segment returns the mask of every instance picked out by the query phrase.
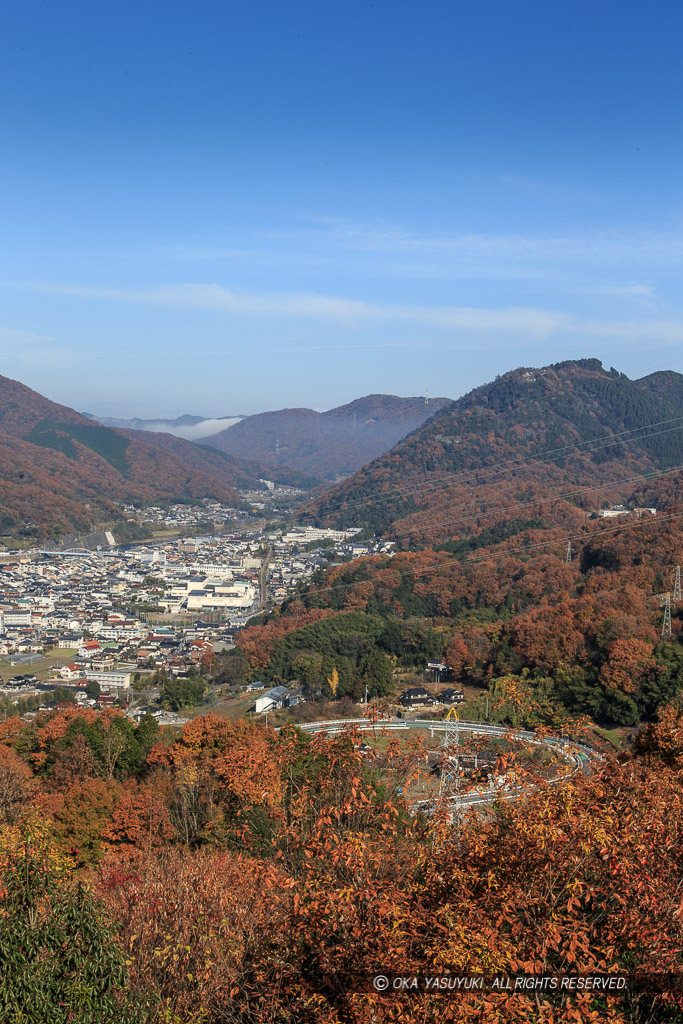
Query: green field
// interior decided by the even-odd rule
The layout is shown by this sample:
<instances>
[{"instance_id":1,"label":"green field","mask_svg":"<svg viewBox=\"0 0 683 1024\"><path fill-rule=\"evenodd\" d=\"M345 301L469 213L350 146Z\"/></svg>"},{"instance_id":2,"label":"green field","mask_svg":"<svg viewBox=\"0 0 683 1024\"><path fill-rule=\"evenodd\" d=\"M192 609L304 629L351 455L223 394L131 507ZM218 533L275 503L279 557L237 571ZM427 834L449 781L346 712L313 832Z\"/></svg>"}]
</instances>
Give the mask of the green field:
<instances>
[{"instance_id":1,"label":"green field","mask_svg":"<svg viewBox=\"0 0 683 1024\"><path fill-rule=\"evenodd\" d=\"M10 657L5 657L0 663L0 676L5 680L17 675L30 674L35 674L41 682L48 680L51 669L55 680L61 678L53 671L72 662L77 652L76 649L62 649L53 652L43 657L38 656L33 662L24 662L13 665L10 664Z\"/></svg>"}]
</instances>

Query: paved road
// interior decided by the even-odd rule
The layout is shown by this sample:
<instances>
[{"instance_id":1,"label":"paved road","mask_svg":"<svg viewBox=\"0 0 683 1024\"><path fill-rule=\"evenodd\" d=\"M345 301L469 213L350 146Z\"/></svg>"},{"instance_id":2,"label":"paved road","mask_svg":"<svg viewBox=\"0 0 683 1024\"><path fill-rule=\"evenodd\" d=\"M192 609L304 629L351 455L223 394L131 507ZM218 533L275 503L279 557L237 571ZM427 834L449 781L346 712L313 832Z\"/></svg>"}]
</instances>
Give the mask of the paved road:
<instances>
[{"instance_id":1,"label":"paved road","mask_svg":"<svg viewBox=\"0 0 683 1024\"><path fill-rule=\"evenodd\" d=\"M455 729L457 736L461 733L484 736L503 737L529 744L548 747L571 766L571 770L548 780L549 785L561 784L579 773L589 774L595 762L601 760L601 755L587 745L562 736L538 736L531 730L515 729L483 722L434 720L414 720L408 721L391 718L374 723L361 719L332 720L301 725L302 730L315 733L321 732L332 735L350 728L355 728L361 731L403 731L416 728L429 730L432 737L436 733ZM499 800L514 801L528 793L533 786L507 786L497 788L481 787L451 798L448 802L459 809L487 806ZM434 807L434 800L421 800L411 805L411 809L428 811Z\"/></svg>"}]
</instances>

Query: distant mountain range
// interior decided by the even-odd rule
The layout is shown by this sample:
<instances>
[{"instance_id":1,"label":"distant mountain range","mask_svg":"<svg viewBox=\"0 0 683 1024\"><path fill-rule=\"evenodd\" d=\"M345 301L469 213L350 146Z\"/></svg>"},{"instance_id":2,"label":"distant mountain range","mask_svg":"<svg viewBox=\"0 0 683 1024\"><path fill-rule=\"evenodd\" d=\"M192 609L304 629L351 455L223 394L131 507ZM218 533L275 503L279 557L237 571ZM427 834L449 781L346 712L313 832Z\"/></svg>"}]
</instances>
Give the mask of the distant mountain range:
<instances>
[{"instance_id":1,"label":"distant mountain range","mask_svg":"<svg viewBox=\"0 0 683 1024\"><path fill-rule=\"evenodd\" d=\"M316 482L299 472L241 459L164 433L118 429L102 425L68 407L53 402L20 383L0 375L0 534L45 536L89 529L95 523L119 518L118 503L128 501L150 502L211 497L230 505L239 505L237 489L257 486L260 478L274 479L287 484L310 486Z\"/></svg>"},{"instance_id":2,"label":"distant mountain range","mask_svg":"<svg viewBox=\"0 0 683 1024\"><path fill-rule=\"evenodd\" d=\"M309 508L313 521L366 527L397 539L405 547L451 543L472 547L473 538L500 534L499 540L522 531L560 525L567 528L585 521L585 513L602 503L632 499L642 505L682 501L681 473L674 470L683 465L683 376L670 370L633 381L614 369L607 371L597 359L570 360L542 368L522 368L512 371L441 409L432 419L342 483L321 495Z\"/></svg>"},{"instance_id":3,"label":"distant mountain range","mask_svg":"<svg viewBox=\"0 0 683 1024\"><path fill-rule=\"evenodd\" d=\"M242 416L231 416L215 418L209 418L187 414L181 416L174 419L144 419L136 418L126 419L98 416L84 411L83 415L90 419L107 426L130 430L168 433L187 440L194 440L206 437L230 427L245 418Z\"/></svg>"},{"instance_id":4,"label":"distant mountain range","mask_svg":"<svg viewBox=\"0 0 683 1024\"><path fill-rule=\"evenodd\" d=\"M322 413L306 408L285 409L248 416L219 432L205 437L205 443L227 454L289 466L322 479L335 480L348 475L387 450L452 402L447 398L404 398L391 395L370 395Z\"/></svg>"}]
</instances>

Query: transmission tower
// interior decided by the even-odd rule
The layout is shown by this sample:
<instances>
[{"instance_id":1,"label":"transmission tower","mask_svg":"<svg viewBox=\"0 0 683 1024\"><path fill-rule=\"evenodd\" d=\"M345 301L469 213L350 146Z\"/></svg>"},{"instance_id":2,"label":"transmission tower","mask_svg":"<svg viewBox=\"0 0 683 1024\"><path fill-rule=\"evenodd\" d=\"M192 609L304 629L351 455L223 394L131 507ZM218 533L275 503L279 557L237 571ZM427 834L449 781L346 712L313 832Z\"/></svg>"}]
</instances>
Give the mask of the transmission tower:
<instances>
[{"instance_id":1,"label":"transmission tower","mask_svg":"<svg viewBox=\"0 0 683 1024\"><path fill-rule=\"evenodd\" d=\"M573 553L572 554L571 538L568 542L566 554L566 562L569 563L572 561Z\"/></svg>"},{"instance_id":2,"label":"transmission tower","mask_svg":"<svg viewBox=\"0 0 683 1024\"><path fill-rule=\"evenodd\" d=\"M279 453L280 448L279 439L280 438L276 439L275 452L276 454Z\"/></svg>"},{"instance_id":3,"label":"transmission tower","mask_svg":"<svg viewBox=\"0 0 683 1024\"><path fill-rule=\"evenodd\" d=\"M671 618L671 596L668 592L666 595L665 604L664 616L661 634L662 638L671 637L672 633Z\"/></svg>"},{"instance_id":4,"label":"transmission tower","mask_svg":"<svg viewBox=\"0 0 683 1024\"><path fill-rule=\"evenodd\" d=\"M453 707L446 716L446 727L443 744L444 752L440 773L439 794L439 802L443 805L447 804L451 809L449 813L451 822L457 825L460 821L460 808L459 804L460 792L460 760L458 754L459 736L458 715Z\"/></svg>"},{"instance_id":5,"label":"transmission tower","mask_svg":"<svg viewBox=\"0 0 683 1024\"><path fill-rule=\"evenodd\" d=\"M443 744L444 748L453 746L457 748L459 744L459 724L458 726L459 717L455 708L451 708L447 714L445 719L446 725Z\"/></svg>"},{"instance_id":6,"label":"transmission tower","mask_svg":"<svg viewBox=\"0 0 683 1024\"><path fill-rule=\"evenodd\" d=\"M673 599L676 603L681 600L681 569L679 565L675 567L674 578Z\"/></svg>"}]
</instances>

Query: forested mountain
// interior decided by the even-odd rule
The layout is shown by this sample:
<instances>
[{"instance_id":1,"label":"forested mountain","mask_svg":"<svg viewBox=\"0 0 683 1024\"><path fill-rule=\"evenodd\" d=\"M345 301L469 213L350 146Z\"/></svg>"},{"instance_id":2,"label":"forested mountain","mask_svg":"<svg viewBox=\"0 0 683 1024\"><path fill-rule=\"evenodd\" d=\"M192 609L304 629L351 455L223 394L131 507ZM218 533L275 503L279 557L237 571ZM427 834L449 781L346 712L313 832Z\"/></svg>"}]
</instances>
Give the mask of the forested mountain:
<instances>
[{"instance_id":1,"label":"forested mountain","mask_svg":"<svg viewBox=\"0 0 683 1024\"><path fill-rule=\"evenodd\" d=\"M249 416L225 430L206 438L206 443L225 452L249 459L261 459L269 463L284 464L323 479L333 480L351 473L389 448L451 402L447 399L402 398L390 395L371 395L322 413L310 409L286 409Z\"/></svg>"},{"instance_id":2,"label":"forested mountain","mask_svg":"<svg viewBox=\"0 0 683 1024\"><path fill-rule=\"evenodd\" d=\"M683 407L683 375L674 371L659 371L639 379L636 384L649 390L677 406Z\"/></svg>"},{"instance_id":3,"label":"forested mountain","mask_svg":"<svg viewBox=\"0 0 683 1024\"><path fill-rule=\"evenodd\" d=\"M446 660L459 682L490 690L512 677L554 715L562 711L629 726L651 716L683 687L683 653L676 636L681 624L674 607L673 640L661 638L661 594L672 586L673 565L683 562L681 467L683 463L683 407L673 400L683 378L669 373L633 382L614 370L606 372L597 360L581 360L536 370L516 370L453 404L387 454L326 495L312 509L320 521L382 529L407 549L390 556L365 558L321 572L299 595L240 633L238 643L256 671L275 680L327 679L334 668L339 678L337 694L359 697L368 678L379 697L384 693L387 663L420 672L429 658ZM629 498L633 512L621 508L616 519L600 517L601 505Z\"/></svg>"},{"instance_id":4,"label":"forested mountain","mask_svg":"<svg viewBox=\"0 0 683 1024\"><path fill-rule=\"evenodd\" d=\"M371 691L382 697L392 689L384 680L383 668L395 663L404 670L421 672L429 659L446 660L460 685L470 685L491 692L512 682L535 700L538 716L531 724L554 724L567 713L626 726L655 716L659 707L683 692L683 606L673 604L672 637L662 637L662 592L673 587L675 561L683 562L683 509L681 505L656 515L589 521L571 531L572 557L567 561L567 535L563 531L528 528L512 538L489 538L487 543L470 551L428 550L361 559L321 572L301 594L239 633L238 644L260 676L280 680L327 679L335 668L339 676L338 696L361 697L368 673Z\"/></svg>"},{"instance_id":5,"label":"forested mountain","mask_svg":"<svg viewBox=\"0 0 683 1024\"><path fill-rule=\"evenodd\" d=\"M630 497L641 477L683 465L683 414L683 376L668 372L633 381L615 370L606 371L598 359L562 362L542 369L519 368L459 399L393 448L323 496L309 511L317 521L366 527L387 533L407 548L470 536L510 520L542 520L550 524L579 523L585 510Z\"/></svg>"},{"instance_id":6,"label":"forested mountain","mask_svg":"<svg viewBox=\"0 0 683 1024\"><path fill-rule=\"evenodd\" d=\"M164 434L128 431L102 426L74 410L51 401L18 382L0 376L0 533L40 537L90 528L94 522L118 518L117 502L133 500L149 501L212 497L228 504L240 504L236 488L258 485L259 477L279 478L286 483L306 483L306 479L301 473L255 464Z\"/></svg>"}]
</instances>

